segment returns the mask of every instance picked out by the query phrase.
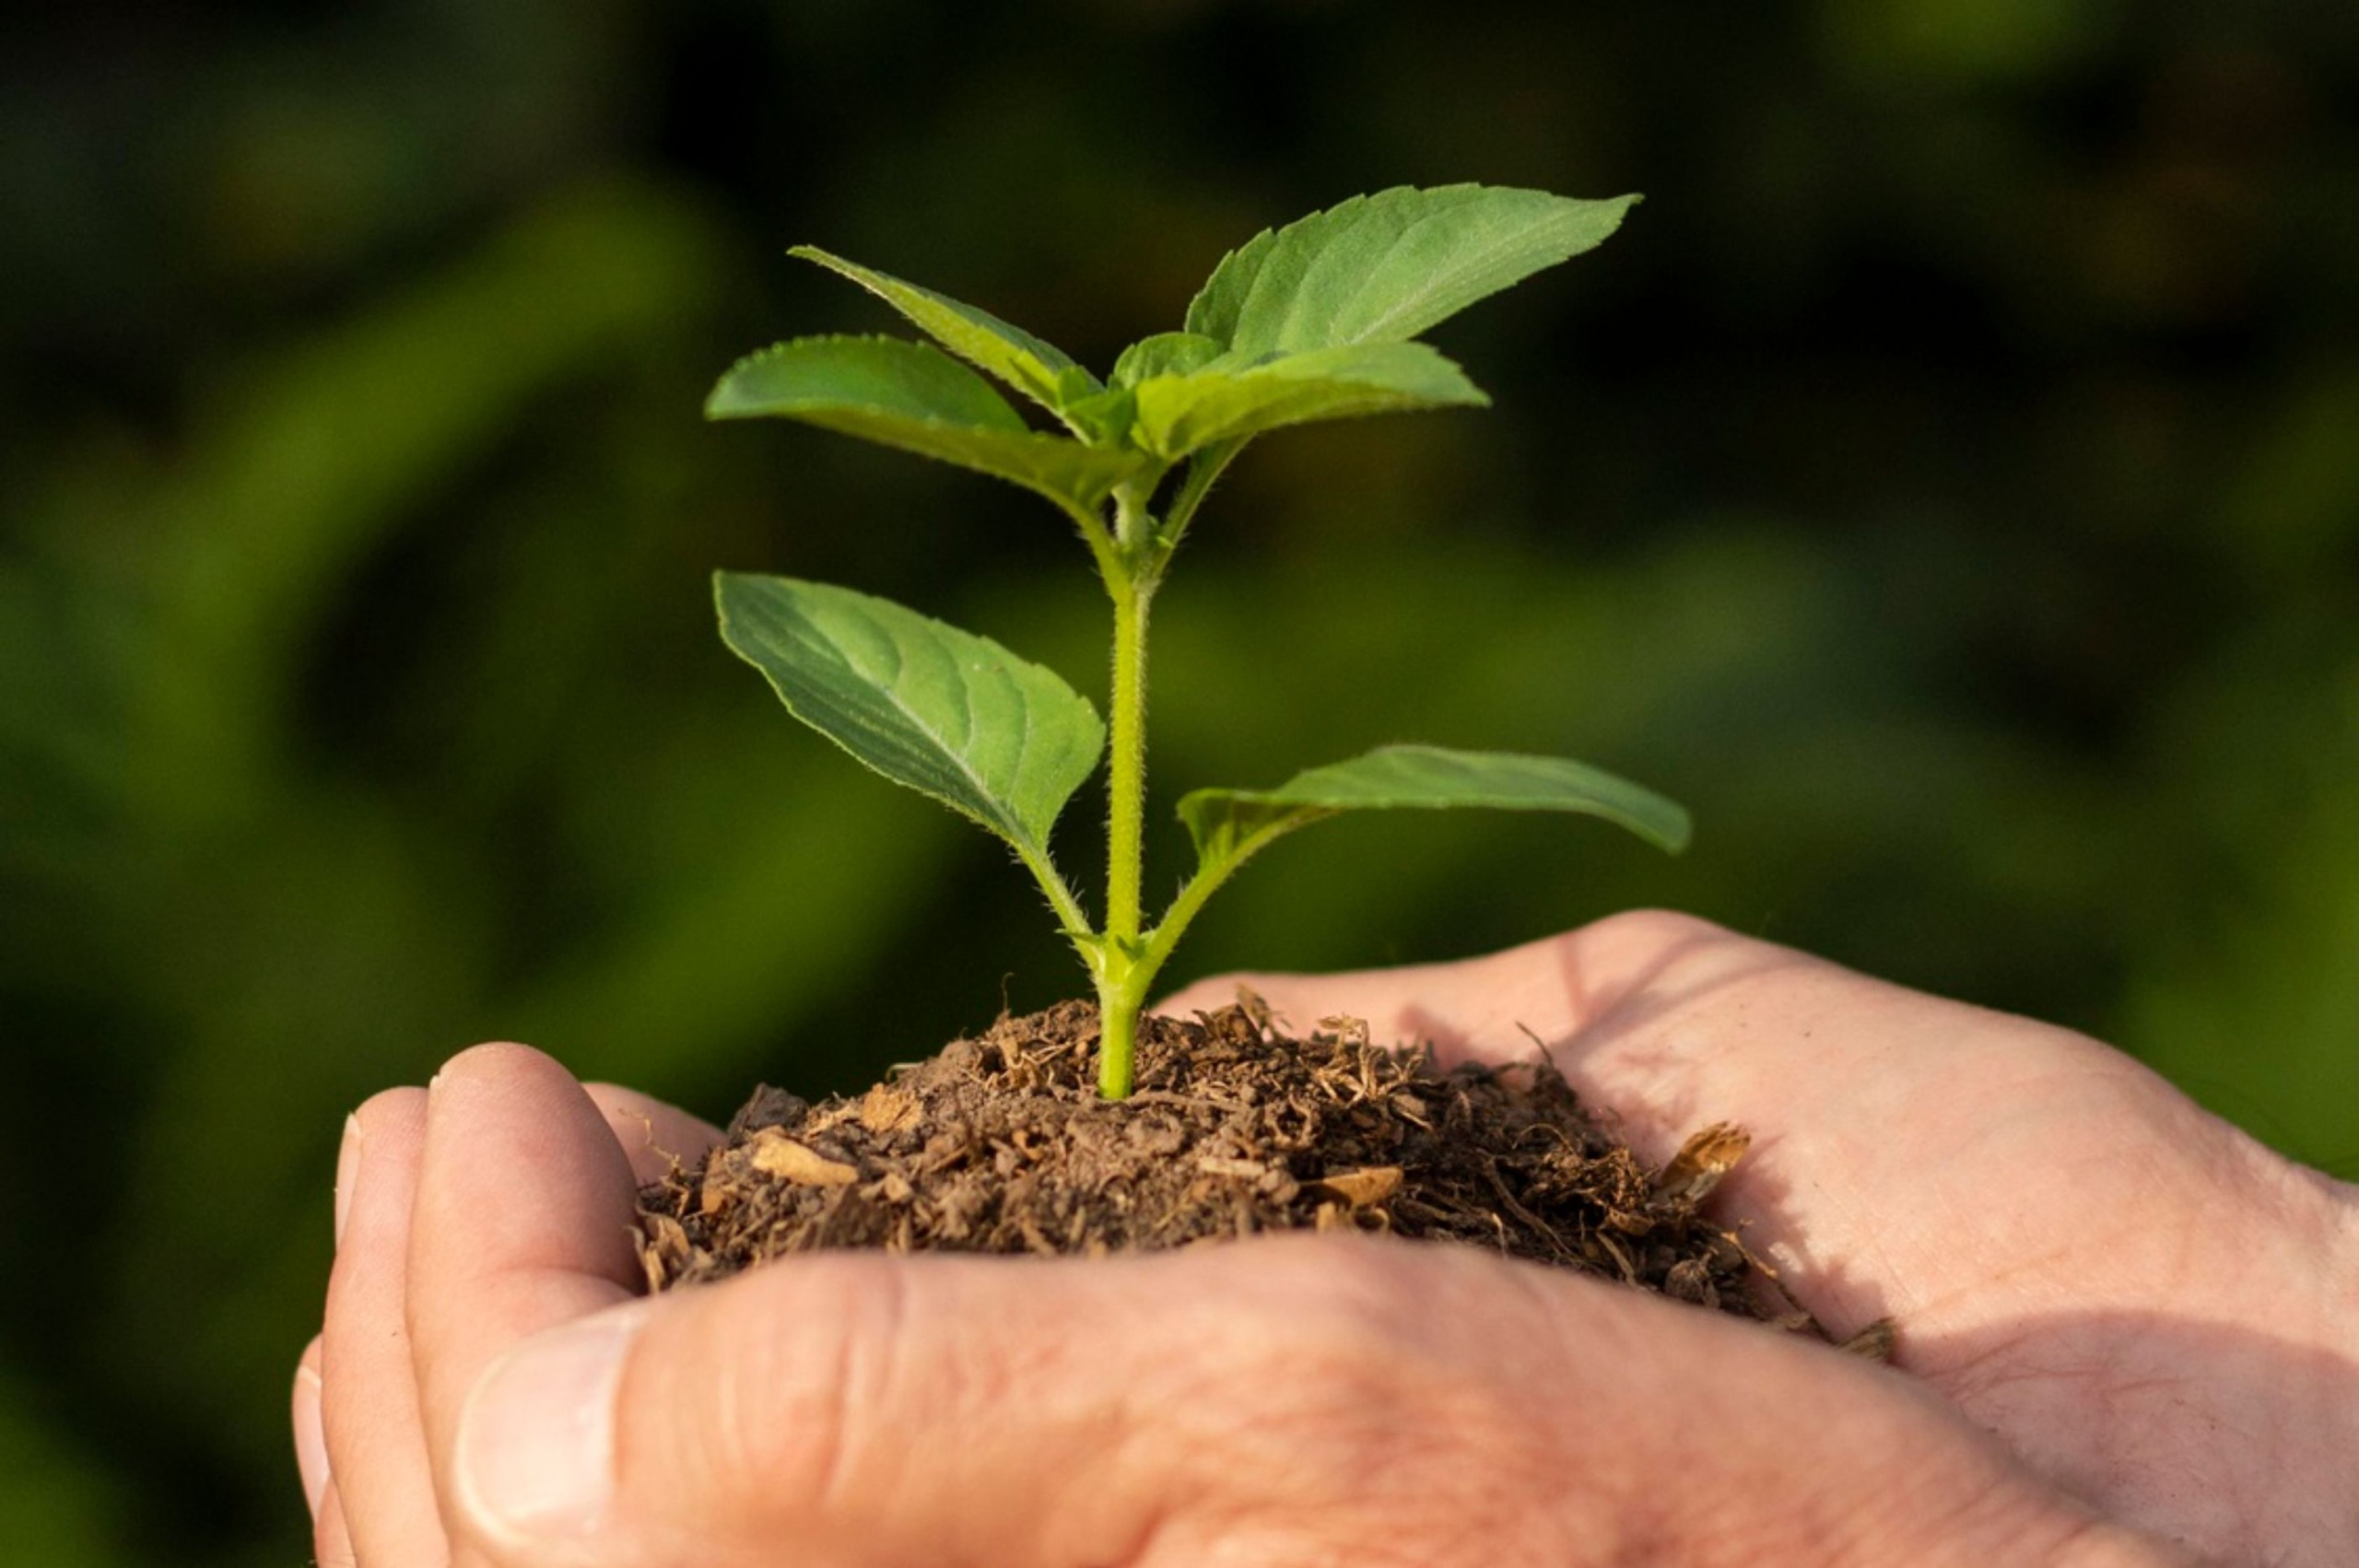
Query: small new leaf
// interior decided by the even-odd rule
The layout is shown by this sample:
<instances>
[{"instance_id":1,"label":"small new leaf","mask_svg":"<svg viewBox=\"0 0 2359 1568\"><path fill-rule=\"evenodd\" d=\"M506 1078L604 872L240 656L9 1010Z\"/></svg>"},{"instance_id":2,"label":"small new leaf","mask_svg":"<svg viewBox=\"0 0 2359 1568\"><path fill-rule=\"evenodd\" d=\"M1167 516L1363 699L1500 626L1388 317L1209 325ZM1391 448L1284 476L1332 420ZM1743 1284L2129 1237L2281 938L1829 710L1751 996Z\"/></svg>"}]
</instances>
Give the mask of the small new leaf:
<instances>
[{"instance_id":1,"label":"small new leaf","mask_svg":"<svg viewBox=\"0 0 2359 1568\"><path fill-rule=\"evenodd\" d=\"M1071 508L1094 509L1120 484L1146 471L1149 460L1134 452L1095 447L1030 429L1017 412L973 371L928 345L880 337L816 336L792 340L745 357L722 376L706 403L707 416L715 419L765 416L792 418L948 462L1021 485Z\"/></svg>"},{"instance_id":2,"label":"small new leaf","mask_svg":"<svg viewBox=\"0 0 2359 1568\"><path fill-rule=\"evenodd\" d=\"M1021 659L1000 645L883 599L836 586L777 577L722 572L714 580L722 636L732 649L762 673L789 710L875 771L966 814L1007 840L1029 864L1046 866L1050 834L1062 809L1096 767L1105 743L1105 727L1091 704L1050 670Z\"/></svg>"},{"instance_id":3,"label":"small new leaf","mask_svg":"<svg viewBox=\"0 0 2359 1568\"><path fill-rule=\"evenodd\" d=\"M1096 378L1054 345L979 308L962 303L940 293L840 258L815 246L794 246L789 253L829 269L877 295L916 326L960 357L1001 380L1050 411L1061 413L1070 400L1099 390Z\"/></svg>"},{"instance_id":4,"label":"small new leaf","mask_svg":"<svg viewBox=\"0 0 2359 1568\"><path fill-rule=\"evenodd\" d=\"M1185 374L1156 375L1136 384L1136 438L1141 444L1167 462L1218 442L1242 439L1282 427L1320 420L1459 405L1487 405L1488 400L1452 361L1423 343L1384 343L1350 345L1284 356L1236 370L1219 364Z\"/></svg>"},{"instance_id":5,"label":"small new leaf","mask_svg":"<svg viewBox=\"0 0 2359 1568\"><path fill-rule=\"evenodd\" d=\"M1537 272L1596 246L1615 230L1637 196L1582 201L1536 191L1463 184L1430 189L1396 188L1349 201L1256 238L1224 259L1189 308L1186 329L1226 344L1232 352L1248 356L1414 338L1457 311Z\"/></svg>"},{"instance_id":6,"label":"small new leaf","mask_svg":"<svg viewBox=\"0 0 2359 1568\"><path fill-rule=\"evenodd\" d=\"M1130 389L1117 384L1067 404L1062 416L1085 439L1096 445L1121 447L1128 442L1135 422L1135 400Z\"/></svg>"},{"instance_id":7,"label":"small new leaf","mask_svg":"<svg viewBox=\"0 0 2359 1568\"><path fill-rule=\"evenodd\" d=\"M1691 834L1686 811L1654 791L1599 769L1571 760L1509 754L1461 751L1424 745L1391 745L1342 763L1309 769L1272 790L1206 789L1188 793L1178 806L1204 863L1238 861L1285 832L1345 810L1477 807L1570 812L1599 816L1620 825L1670 853L1684 850Z\"/></svg>"},{"instance_id":8,"label":"small new leaf","mask_svg":"<svg viewBox=\"0 0 2359 1568\"><path fill-rule=\"evenodd\" d=\"M1227 351L1224 341L1192 333L1160 333L1131 345L1117 358L1109 383L1118 387L1130 387L1153 377L1186 374L1203 368Z\"/></svg>"}]
</instances>

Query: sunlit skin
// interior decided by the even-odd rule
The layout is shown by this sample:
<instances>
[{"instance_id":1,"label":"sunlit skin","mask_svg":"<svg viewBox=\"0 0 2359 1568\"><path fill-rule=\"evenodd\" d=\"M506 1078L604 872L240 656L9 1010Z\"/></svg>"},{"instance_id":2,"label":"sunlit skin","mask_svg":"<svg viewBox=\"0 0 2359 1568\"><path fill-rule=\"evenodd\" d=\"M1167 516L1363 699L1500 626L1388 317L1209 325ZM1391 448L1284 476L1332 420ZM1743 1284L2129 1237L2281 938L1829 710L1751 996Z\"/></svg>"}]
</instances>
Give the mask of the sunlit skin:
<instances>
[{"instance_id":1,"label":"sunlit skin","mask_svg":"<svg viewBox=\"0 0 2359 1568\"><path fill-rule=\"evenodd\" d=\"M1703 1122L1742 1120L1755 1141L1721 1201L1784 1265L1793 1293L1837 1330L1896 1316L1898 1371L1625 1290L1459 1249L1298 1236L1111 1263L839 1255L788 1261L717 1286L640 1302L629 1230L634 1179L714 1136L703 1123L510 1045L464 1053L428 1089L390 1090L361 1107L339 1184L340 1241L323 1328L296 1379L295 1429L323 1564L867 1567L1283 1568L1316 1564L2343 1564L2359 1550L2359 1206L2352 1189L2271 1155L2121 1055L2071 1033L1912 993L1675 915L1633 914L1475 962L1354 975L1245 977L1279 1013L1304 1026L1337 1012L1485 1060L1548 1053L1654 1159ZM501 1425L497 1394L566 1346L619 1381L541 1382L521 1430ZM518 1467L555 1430L571 1430L604 1495ZM1180 1012L1228 1000L1233 977L1169 1000Z\"/></svg>"}]
</instances>

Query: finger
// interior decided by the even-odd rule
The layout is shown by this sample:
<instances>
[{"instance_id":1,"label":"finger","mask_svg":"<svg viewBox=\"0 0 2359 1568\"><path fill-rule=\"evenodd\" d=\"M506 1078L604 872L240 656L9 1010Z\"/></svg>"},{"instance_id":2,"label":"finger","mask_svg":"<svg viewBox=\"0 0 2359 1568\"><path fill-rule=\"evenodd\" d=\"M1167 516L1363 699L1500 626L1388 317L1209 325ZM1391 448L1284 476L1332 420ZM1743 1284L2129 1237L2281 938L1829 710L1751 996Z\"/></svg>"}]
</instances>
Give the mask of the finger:
<instances>
[{"instance_id":1,"label":"finger","mask_svg":"<svg viewBox=\"0 0 2359 1568\"><path fill-rule=\"evenodd\" d=\"M754 1271L721 1286L675 1294L530 1340L495 1366L472 1396L459 1440L453 1491L467 1511L456 1523L518 1567L693 1562L704 1568L764 1568L781 1562L1009 1568L1047 1562L1136 1562L1140 1513L1159 1494L1156 1475L1120 1429L1127 1411L1169 1405L1112 1343L1121 1323L1156 1343L1162 1276L1121 1266L1022 1268L1004 1261L835 1253ZM588 1410L590 1420L552 1420L550 1412ZM557 1491L571 1500L562 1511L546 1505Z\"/></svg>"},{"instance_id":2,"label":"finger","mask_svg":"<svg viewBox=\"0 0 2359 1568\"><path fill-rule=\"evenodd\" d=\"M322 1349L323 1428L343 1526L363 1563L435 1566L447 1561L447 1544L436 1505L419 1416L405 1314L409 1233L425 1122L426 1094L405 1087L375 1095L353 1115L346 1132L343 1233L330 1280Z\"/></svg>"},{"instance_id":3,"label":"finger","mask_svg":"<svg viewBox=\"0 0 2359 1568\"><path fill-rule=\"evenodd\" d=\"M643 1277L631 1240L637 1188L628 1164L601 1108L557 1062L522 1046L477 1047L449 1062L430 1087L428 1126L411 1237L409 1312L420 1403L447 1508L457 1506L449 1460L468 1389L519 1341L631 1299ZM527 1485L534 1456L518 1449L510 1480ZM571 1504L560 1492L543 1491L541 1506L561 1513ZM577 1399L569 1415L586 1422L599 1412Z\"/></svg>"},{"instance_id":4,"label":"finger","mask_svg":"<svg viewBox=\"0 0 2359 1568\"><path fill-rule=\"evenodd\" d=\"M1992 1233L1987 1204L1993 1172L2078 1173L2114 1187L2160 1164L2200 1171L2206 1162L2165 1157L2224 1132L2134 1061L2070 1032L1908 991L1684 916L1649 911L1612 918L1561 936L1464 963L1320 977L1250 975L1240 977L1298 1027L1336 1012L1366 1018L1377 1038L1432 1042L1444 1060L1529 1059L1542 1047L1587 1101L1611 1109L1641 1155L1661 1162L1697 1127L1731 1119L1754 1134L1753 1152L1722 1190L1727 1211L1783 1241L1815 1308L1842 1320L1913 1310L1986 1278L2007 1261L1974 1242ZM1193 986L1164 1005L1174 1012L1208 1004L1235 978ZM1994 1238L2016 1251L2044 1244L2018 1229ZM1840 1258L1842 1273L1812 1266ZM2058 1217L2085 1223L2084 1207Z\"/></svg>"},{"instance_id":5,"label":"finger","mask_svg":"<svg viewBox=\"0 0 2359 1568\"><path fill-rule=\"evenodd\" d=\"M1613 918L1555 937L1470 960L1323 975L1248 973L1199 981L1159 1004L1158 1011L1174 1016L1226 1004L1244 985L1268 1003L1283 1024L1299 1034L1339 1015L1365 1020L1376 1039L1432 1045L1444 1066L1465 1059L1496 1062L1529 1059L1543 1048L1579 1090L1613 1106L1640 1152L1667 1157L1706 1106L1717 1055L1702 1065L1653 1053L1625 1057L1610 1049L1617 1022L1637 1022L1641 1012L1729 988L1749 977L1815 964L1802 954L1743 939L1703 921L1674 914L1644 911Z\"/></svg>"},{"instance_id":6,"label":"finger","mask_svg":"<svg viewBox=\"0 0 2359 1568\"><path fill-rule=\"evenodd\" d=\"M301 1353L294 1377L290 1399L290 1418L295 1456L309 1514L316 1523L320 1514L321 1499L330 1475L322 1414L321 1338L315 1336Z\"/></svg>"},{"instance_id":7,"label":"finger","mask_svg":"<svg viewBox=\"0 0 2359 1568\"><path fill-rule=\"evenodd\" d=\"M346 1520L338 1491L331 1480L324 1489L315 1520L313 1532L314 1558L317 1568L359 1568Z\"/></svg>"},{"instance_id":8,"label":"finger","mask_svg":"<svg viewBox=\"0 0 2359 1568\"><path fill-rule=\"evenodd\" d=\"M1690 1129L1730 1119L1753 1133L1752 1149L1716 1199L1804 1305L1839 1334L1888 1316L1900 1323L1897 1358L2051 1479L2117 1514L2223 1550L2283 1497L2285 1516L2299 1516L2316 1492L2285 1480L2308 1445L2219 1442L2218 1433L2336 1430L2345 1418L2330 1380L2267 1369L2334 1355L2336 1313L2316 1306L2321 1240L2341 1222L2312 1182L2122 1055L2071 1032L1913 992L1679 916L1641 912L1467 964L1333 977L1245 977L1297 1023L1344 1011L1367 1018L1378 1037L1431 1039L1447 1054L1498 1059L1533 1052L1529 1028L1589 1103L1613 1108L1640 1153L1661 1162ZM2194 1357L2151 1325L2171 1318L2251 1326L2269 1355ZM1173 1000L1179 1009L1219 999L1202 987Z\"/></svg>"},{"instance_id":9,"label":"finger","mask_svg":"<svg viewBox=\"0 0 2359 1568\"><path fill-rule=\"evenodd\" d=\"M624 1086L593 1082L582 1086L606 1119L628 1158L635 1179L642 1185L663 1177L676 1165L691 1164L722 1138L721 1130L701 1118Z\"/></svg>"},{"instance_id":10,"label":"finger","mask_svg":"<svg viewBox=\"0 0 2359 1568\"><path fill-rule=\"evenodd\" d=\"M571 1326L524 1343L475 1393L456 1455L463 1518L514 1568L582 1568L677 1562L736 1568L786 1562L968 1568L1119 1562L1144 1568L1320 1562L1726 1561L1731 1539L1761 1548L1745 1561L2043 1564L2090 1521L1891 1377L1750 1328L1583 1281L1546 1281L1468 1252L1297 1238L1113 1262L816 1255L634 1309L622 1328ZM521 1446L577 1466L565 1516L545 1511L552 1472L535 1468L507 1491ZM1689 1515L1661 1506L1663 1476L1714 1503ZM1798 1427L1760 1419L1763 1409L1811 1411Z\"/></svg>"},{"instance_id":11,"label":"finger","mask_svg":"<svg viewBox=\"0 0 2359 1568\"><path fill-rule=\"evenodd\" d=\"M1976 1568L1991 1563L2048 1564L2055 1568L2170 1568L2177 1560L2031 1474L1981 1431L1961 1421L1919 1386L1857 1358L1656 1297L1532 1265L1511 1265L1538 1305L1540 1320L1525 1331L1555 1352L1537 1359L1512 1339L1516 1325L1477 1291L1430 1286L1419 1294L1438 1305L1461 1361L1489 1381L1523 1390L1532 1399L1509 1419L1507 1445L1540 1444L1552 1457L1555 1486L1605 1504L1583 1520L1582 1535L1637 1529L1643 1540L1662 1522L1647 1516L1668 1475L1702 1479L1702 1489L1681 1487L1663 1562L1910 1565ZM1455 1254L1449 1273L1500 1269L1489 1258Z\"/></svg>"}]
</instances>

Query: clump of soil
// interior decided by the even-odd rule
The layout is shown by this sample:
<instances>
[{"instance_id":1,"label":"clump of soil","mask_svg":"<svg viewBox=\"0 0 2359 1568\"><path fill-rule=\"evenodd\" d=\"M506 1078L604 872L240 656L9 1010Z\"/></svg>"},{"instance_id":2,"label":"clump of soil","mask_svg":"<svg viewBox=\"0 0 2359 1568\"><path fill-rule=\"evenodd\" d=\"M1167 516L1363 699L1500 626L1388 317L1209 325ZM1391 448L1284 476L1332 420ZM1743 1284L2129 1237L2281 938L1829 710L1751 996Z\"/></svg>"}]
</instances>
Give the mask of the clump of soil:
<instances>
[{"instance_id":1,"label":"clump of soil","mask_svg":"<svg viewBox=\"0 0 2359 1568\"><path fill-rule=\"evenodd\" d=\"M1438 1070L1429 1054L1377 1047L1355 1022L1332 1019L1304 1040L1283 1036L1250 993L1238 1005L1190 1020L1141 1019L1136 1093L1126 1103L1103 1103L1094 1086L1097 1011L1082 1001L999 1022L979 1039L959 1040L856 1097L813 1104L774 1088L758 1089L710 1156L642 1190L641 1255L652 1289L716 1280L771 1258L830 1246L1092 1256L1173 1247L1282 1229L1356 1230L1460 1241L1623 1281L1708 1307L1816 1331L1809 1316L1763 1294L1775 1277L1700 1206L1747 1146L1746 1134L1725 1123L1698 1131L1664 1169L1649 1170L1581 1105L1552 1065Z\"/></svg>"}]
</instances>

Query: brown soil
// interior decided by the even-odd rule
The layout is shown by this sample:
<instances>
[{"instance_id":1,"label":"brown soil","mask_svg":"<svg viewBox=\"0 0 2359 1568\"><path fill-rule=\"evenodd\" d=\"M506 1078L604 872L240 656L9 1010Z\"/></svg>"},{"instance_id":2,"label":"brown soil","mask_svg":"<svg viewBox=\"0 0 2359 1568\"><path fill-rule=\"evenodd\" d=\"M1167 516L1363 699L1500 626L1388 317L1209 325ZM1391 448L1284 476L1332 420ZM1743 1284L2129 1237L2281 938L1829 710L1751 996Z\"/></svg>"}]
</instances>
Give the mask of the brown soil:
<instances>
[{"instance_id":1,"label":"brown soil","mask_svg":"<svg viewBox=\"0 0 2359 1568\"><path fill-rule=\"evenodd\" d=\"M1735 1233L1703 1215L1705 1199L1746 1149L1746 1134L1726 1124L1699 1130L1663 1170L1649 1170L1580 1104L1552 1066L1437 1071L1428 1055L1379 1048L1356 1022L1331 1019L1304 1041L1281 1036L1253 997L1191 1021L1141 1020L1136 1094L1120 1105L1099 1101L1094 1088L1095 1008L1078 1001L998 1024L854 1097L813 1104L776 1089L758 1089L708 1159L682 1166L641 1192L641 1254L652 1289L715 1280L771 1258L824 1247L1088 1255L1168 1248L1282 1229L1352 1229L1462 1242L1648 1288L1690 1303L1815 1332Z\"/></svg>"}]
</instances>

